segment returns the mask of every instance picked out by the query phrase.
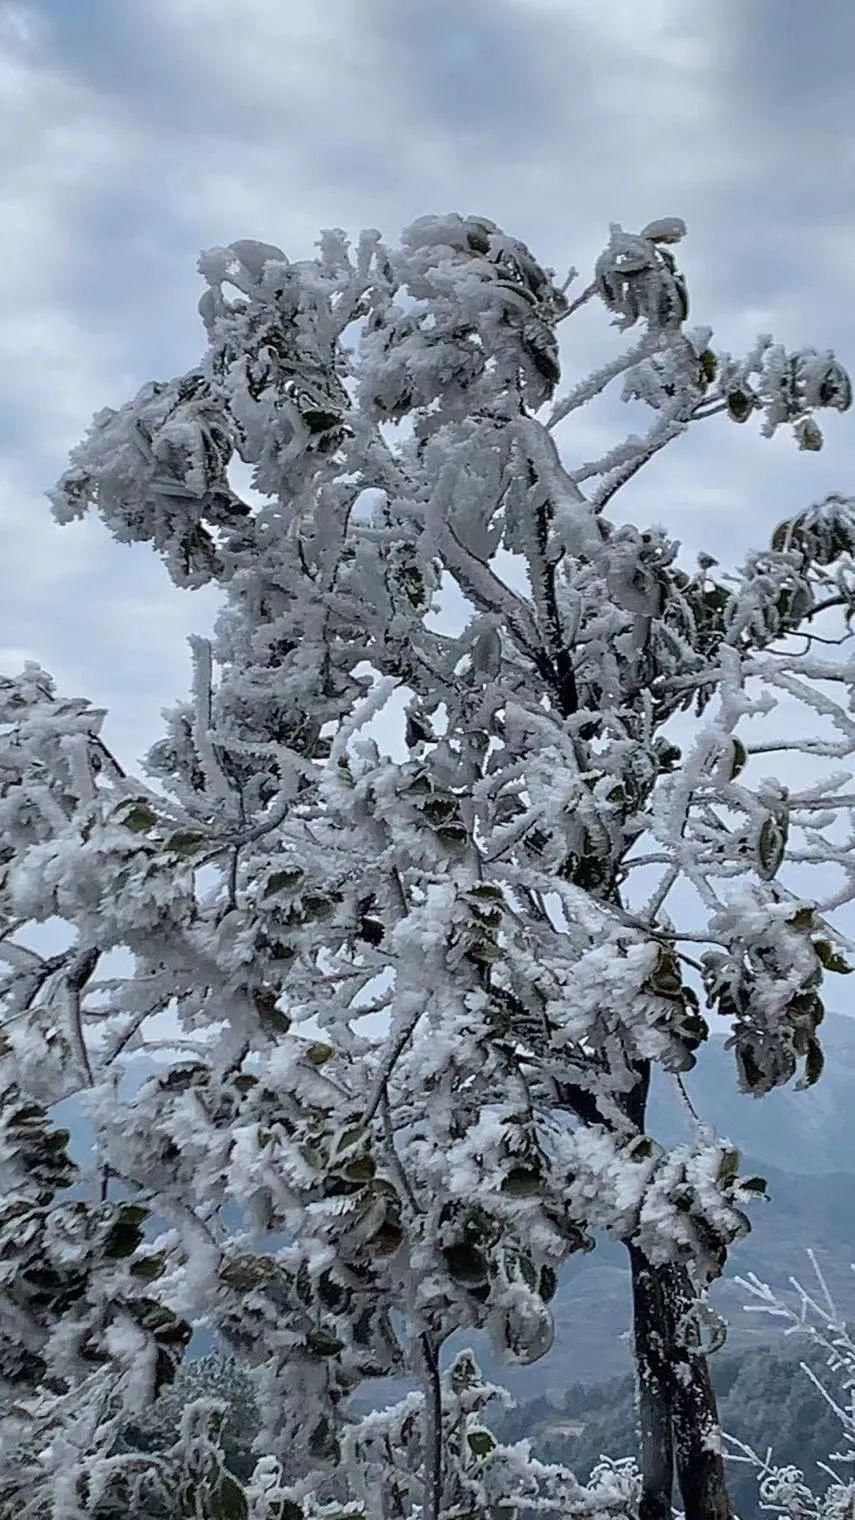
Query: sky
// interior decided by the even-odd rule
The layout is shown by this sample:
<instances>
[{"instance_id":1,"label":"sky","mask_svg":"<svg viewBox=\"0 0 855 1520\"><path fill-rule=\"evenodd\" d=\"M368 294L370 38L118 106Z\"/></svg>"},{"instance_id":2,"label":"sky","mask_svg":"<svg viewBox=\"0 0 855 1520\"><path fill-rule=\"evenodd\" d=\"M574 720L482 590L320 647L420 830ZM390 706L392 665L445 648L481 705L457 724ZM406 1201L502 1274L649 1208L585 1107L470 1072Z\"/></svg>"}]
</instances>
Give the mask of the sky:
<instances>
[{"instance_id":1,"label":"sky","mask_svg":"<svg viewBox=\"0 0 855 1520\"><path fill-rule=\"evenodd\" d=\"M850 104L855 8L841 0L810 8L800 0L754 0L748 5L659 0L244 0L239 8L203 0L0 0L0 194L5 300L0 332L0 672L38 658L69 695L85 695L110 711L106 735L130 764L160 735L160 709L189 686L188 632L208 629L217 607L214 592L178 592L149 548L114 544L96 520L59 528L44 497L95 410L127 400L143 382L187 370L202 352L196 261L202 248L249 237L279 244L291 258L307 257L322 227L379 227L390 240L414 217L432 211L481 212L528 242L541 261L563 272L572 263L585 275L616 220L632 231L661 216L682 215L690 229L680 257L691 287L693 320L713 325L719 345L739 352L762 330L788 344L832 348L855 369L852 263L855 149ZM731 564L764 542L780 517L834 489L855 492L855 433L851 416L831 419L820 456L717 419L665 454L627 490L623 513L666 525L692 555L702 544ZM564 326L568 385L614 342L603 317ZM560 438L569 464L607 424L585 418L581 433Z\"/></svg>"}]
</instances>

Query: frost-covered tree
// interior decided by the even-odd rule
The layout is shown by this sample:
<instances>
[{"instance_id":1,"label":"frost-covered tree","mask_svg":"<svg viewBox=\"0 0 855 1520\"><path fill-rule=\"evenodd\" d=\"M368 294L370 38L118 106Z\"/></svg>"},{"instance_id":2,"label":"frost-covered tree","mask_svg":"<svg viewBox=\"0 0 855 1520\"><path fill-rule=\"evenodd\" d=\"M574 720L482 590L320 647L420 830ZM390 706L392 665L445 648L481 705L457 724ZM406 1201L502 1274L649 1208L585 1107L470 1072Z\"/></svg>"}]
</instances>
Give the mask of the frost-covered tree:
<instances>
[{"instance_id":1,"label":"frost-covered tree","mask_svg":"<svg viewBox=\"0 0 855 1520\"><path fill-rule=\"evenodd\" d=\"M808 1251L815 1281L810 1290L792 1278L789 1293L778 1292L752 1274L736 1281L749 1294L745 1309L776 1318L787 1335L803 1339L824 1363L821 1373L804 1361L800 1368L839 1420L839 1448L828 1453L828 1460L819 1463L827 1482L820 1492L812 1488L799 1468L774 1462L774 1446L761 1455L739 1440L729 1437L729 1456L752 1467L758 1480L760 1507L787 1520L850 1520L855 1511L855 1478L851 1475L855 1458L855 1341L831 1294L814 1252Z\"/></svg>"},{"instance_id":2,"label":"frost-covered tree","mask_svg":"<svg viewBox=\"0 0 855 1520\"><path fill-rule=\"evenodd\" d=\"M89 1516L114 1480L128 1504L130 1455L115 1451L116 1431L172 1371L190 1322L202 1321L251 1368L261 1418L256 1475L228 1501L259 1520L351 1513L371 1520L506 1515L525 1500L560 1513L669 1515L675 1473L688 1520L730 1513L705 1352L710 1318L703 1291L748 1223L738 1155L706 1127L669 1152L646 1129L652 1069L679 1075L700 1056L707 1033L700 998L728 1022L741 1084L755 1093L819 1075L822 975L846 969L833 912L854 895L845 772L790 787L764 777L759 756L779 747L847 761L855 748L852 665L814 643L827 613L855 606L855 504L837 496L781 525L773 541L728 578L682 567L666 530L614 526L605 510L623 485L667 444L719 414L820 447L817 409L849 406L849 380L832 356L760 342L744 361L713 351L709 330L687 327L687 293L672 250L685 228L668 218L632 236L615 227L590 283L575 299L516 241L482 218L424 217L390 250L371 232L352 251L341 232L323 234L316 259L293 264L274 246L243 241L202 257L207 351L198 368L99 415L52 498L61 522L95 509L118 539L152 543L177 585L218 584L224 599L214 640L193 639L193 688L146 759L146 781L128 776L101 740L102 712L61 696L35 665L0 687L0 951L6 963L1 1087L12 1136L0 1351L8 1404L1 1457L22 1515ZM446 1368L441 1349L454 1330L485 1327L506 1357L533 1361L551 1345L550 1301L562 1263L602 1230L626 1243L633 1272L642 1476L606 1466L588 1489L469 1428L490 1393L474 1366ZM624 397L653 414L649 429L576 466L559 446L563 421L622 378ZM559 399L558 325L595 299L638 339ZM56 1202L71 1163L46 1110L81 1093L96 1132L91 1175L73 1205ZM378 1375L412 1377L419 1389L384 1416L356 1419L350 1395ZM174 1460L209 1471L216 1433L202 1408ZM33 1253L54 1252L65 1269L73 1220L76 1279L33 1290ZM68 948L37 954L27 928L49 918L66 925ZM788 869L817 863L824 885L808 900ZM127 1075L140 1049L160 1062L140 1086ZM215 1461L205 1513L217 1514L224 1481ZM453 597L467 610L460 633L441 614ZM794 739L790 708L801 705L812 737ZM252 472L251 501L239 496L234 462ZM783 734L769 737L767 718L781 702ZM29 1139L15 1160L22 1105Z\"/></svg>"}]
</instances>

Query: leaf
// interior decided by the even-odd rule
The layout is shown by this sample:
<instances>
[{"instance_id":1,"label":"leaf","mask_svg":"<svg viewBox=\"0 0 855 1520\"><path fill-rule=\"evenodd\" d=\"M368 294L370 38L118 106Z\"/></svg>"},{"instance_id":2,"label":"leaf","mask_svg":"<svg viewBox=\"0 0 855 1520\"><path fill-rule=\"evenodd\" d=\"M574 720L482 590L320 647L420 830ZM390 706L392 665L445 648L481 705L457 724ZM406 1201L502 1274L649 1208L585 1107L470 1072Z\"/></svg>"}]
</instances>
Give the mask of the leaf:
<instances>
[{"instance_id":1,"label":"leaf","mask_svg":"<svg viewBox=\"0 0 855 1520\"><path fill-rule=\"evenodd\" d=\"M301 418L311 434L322 433L332 428L341 421L340 414L318 408L312 408L301 411Z\"/></svg>"},{"instance_id":2,"label":"leaf","mask_svg":"<svg viewBox=\"0 0 855 1520\"><path fill-rule=\"evenodd\" d=\"M728 1147L723 1153L719 1167L719 1181L734 1180L737 1176L741 1158L741 1152L736 1147Z\"/></svg>"},{"instance_id":3,"label":"leaf","mask_svg":"<svg viewBox=\"0 0 855 1520\"><path fill-rule=\"evenodd\" d=\"M429 742L434 738L429 722L422 715L409 710L406 715L405 740L408 748L413 748L420 743Z\"/></svg>"},{"instance_id":4,"label":"leaf","mask_svg":"<svg viewBox=\"0 0 855 1520\"><path fill-rule=\"evenodd\" d=\"M135 802L125 813L120 810L119 821L126 827L137 833L145 833L157 824L157 816L149 806L142 802Z\"/></svg>"},{"instance_id":5,"label":"leaf","mask_svg":"<svg viewBox=\"0 0 855 1520\"><path fill-rule=\"evenodd\" d=\"M473 905L485 902L492 904L504 904L504 894L500 886L490 882L476 882L461 895L465 900L470 901Z\"/></svg>"},{"instance_id":6,"label":"leaf","mask_svg":"<svg viewBox=\"0 0 855 1520\"><path fill-rule=\"evenodd\" d=\"M541 1178L539 1172L533 1169L524 1167L511 1168L504 1178L501 1185L502 1192L515 1197L531 1197L539 1194L541 1187Z\"/></svg>"},{"instance_id":7,"label":"leaf","mask_svg":"<svg viewBox=\"0 0 855 1520\"><path fill-rule=\"evenodd\" d=\"M171 853L183 858L189 858L204 848L206 841L205 835L197 831L187 830L177 830L165 840L165 848Z\"/></svg>"},{"instance_id":8,"label":"leaf","mask_svg":"<svg viewBox=\"0 0 855 1520\"><path fill-rule=\"evenodd\" d=\"M798 1090L804 1090L814 1086L821 1076L824 1066L824 1055L819 1041L811 1036L808 1040L806 1049L804 1074L797 1084Z\"/></svg>"},{"instance_id":9,"label":"leaf","mask_svg":"<svg viewBox=\"0 0 855 1520\"><path fill-rule=\"evenodd\" d=\"M541 1268L538 1288L539 1294L545 1303L549 1303L554 1296L557 1289L557 1275L554 1269L549 1265L545 1265Z\"/></svg>"},{"instance_id":10,"label":"leaf","mask_svg":"<svg viewBox=\"0 0 855 1520\"><path fill-rule=\"evenodd\" d=\"M435 829L435 835L444 845L458 852L466 845L468 838L465 826L457 823L448 823Z\"/></svg>"},{"instance_id":11,"label":"leaf","mask_svg":"<svg viewBox=\"0 0 855 1520\"><path fill-rule=\"evenodd\" d=\"M144 1281L152 1281L163 1273L166 1263L166 1256L160 1252L147 1254L139 1258L131 1264L130 1271L133 1276Z\"/></svg>"},{"instance_id":12,"label":"leaf","mask_svg":"<svg viewBox=\"0 0 855 1520\"><path fill-rule=\"evenodd\" d=\"M800 420L796 425L795 432L798 443L799 449L804 451L817 452L821 451L824 441L823 434L819 426L813 418L809 416Z\"/></svg>"},{"instance_id":13,"label":"leaf","mask_svg":"<svg viewBox=\"0 0 855 1520\"><path fill-rule=\"evenodd\" d=\"M327 919L333 910L333 898L327 894L315 892L304 893L300 900L301 910L301 916L305 920Z\"/></svg>"},{"instance_id":14,"label":"leaf","mask_svg":"<svg viewBox=\"0 0 855 1520\"><path fill-rule=\"evenodd\" d=\"M748 391L736 387L727 397L727 407L731 419L739 423L747 421L754 407L755 399Z\"/></svg>"},{"instance_id":15,"label":"leaf","mask_svg":"<svg viewBox=\"0 0 855 1520\"><path fill-rule=\"evenodd\" d=\"M732 750L731 769L730 780L735 779L743 769L747 760L747 751L745 745L738 737L734 736L732 740Z\"/></svg>"},{"instance_id":16,"label":"leaf","mask_svg":"<svg viewBox=\"0 0 855 1520\"><path fill-rule=\"evenodd\" d=\"M376 1172L376 1166L372 1157L367 1154L348 1162L344 1168L344 1174L348 1180L361 1183L366 1183L372 1180Z\"/></svg>"},{"instance_id":17,"label":"leaf","mask_svg":"<svg viewBox=\"0 0 855 1520\"><path fill-rule=\"evenodd\" d=\"M838 974L847 975L852 973L853 969L838 952L836 952L828 941L820 939L813 941L815 951L820 962L825 970Z\"/></svg>"},{"instance_id":18,"label":"leaf","mask_svg":"<svg viewBox=\"0 0 855 1520\"><path fill-rule=\"evenodd\" d=\"M221 1281L240 1292L248 1292L273 1279L276 1274L276 1265L270 1257L244 1254L227 1259L221 1264L218 1275Z\"/></svg>"},{"instance_id":19,"label":"leaf","mask_svg":"<svg viewBox=\"0 0 855 1520\"><path fill-rule=\"evenodd\" d=\"M443 1254L449 1274L455 1281L465 1286L481 1285L487 1282L487 1262L483 1254L470 1245L459 1243L446 1248Z\"/></svg>"},{"instance_id":20,"label":"leaf","mask_svg":"<svg viewBox=\"0 0 855 1520\"><path fill-rule=\"evenodd\" d=\"M770 880L774 877L783 861L786 843L786 829L778 819L769 814L764 821L758 833L757 846L757 871L762 880Z\"/></svg>"},{"instance_id":21,"label":"leaf","mask_svg":"<svg viewBox=\"0 0 855 1520\"><path fill-rule=\"evenodd\" d=\"M306 1338L306 1346L315 1355L322 1358L327 1358L338 1354L343 1348L343 1342L331 1332L322 1328L318 1328L309 1332Z\"/></svg>"},{"instance_id":22,"label":"leaf","mask_svg":"<svg viewBox=\"0 0 855 1520\"><path fill-rule=\"evenodd\" d=\"M496 1448L496 1442L489 1430L482 1428L467 1431L467 1442L473 1454L478 1457L485 1457Z\"/></svg>"},{"instance_id":23,"label":"leaf","mask_svg":"<svg viewBox=\"0 0 855 1520\"><path fill-rule=\"evenodd\" d=\"M465 953L468 959L477 964L490 965L502 958L503 953L501 948L494 940L484 937L471 938Z\"/></svg>"},{"instance_id":24,"label":"leaf","mask_svg":"<svg viewBox=\"0 0 855 1520\"><path fill-rule=\"evenodd\" d=\"M364 1142L367 1134L366 1128L362 1123L343 1129L339 1134L334 1144L333 1154L338 1155Z\"/></svg>"},{"instance_id":25,"label":"leaf","mask_svg":"<svg viewBox=\"0 0 855 1520\"><path fill-rule=\"evenodd\" d=\"M764 1177L757 1175L753 1175L739 1180L739 1185L742 1190L756 1194L765 1196L767 1193L767 1181Z\"/></svg>"},{"instance_id":26,"label":"leaf","mask_svg":"<svg viewBox=\"0 0 855 1520\"><path fill-rule=\"evenodd\" d=\"M212 1520L245 1520L249 1512L248 1503L243 1488L234 1477L228 1474L224 1474L219 1485L215 1510Z\"/></svg>"},{"instance_id":27,"label":"leaf","mask_svg":"<svg viewBox=\"0 0 855 1520\"><path fill-rule=\"evenodd\" d=\"M643 228L640 234L641 237L658 244L676 244L684 238L687 230L685 222L680 217L667 217L653 220Z\"/></svg>"},{"instance_id":28,"label":"leaf","mask_svg":"<svg viewBox=\"0 0 855 1520\"><path fill-rule=\"evenodd\" d=\"M332 1046L323 1042L315 1042L307 1047L305 1053L308 1060L317 1067L324 1065L330 1058L333 1054L333 1050Z\"/></svg>"},{"instance_id":29,"label":"leaf","mask_svg":"<svg viewBox=\"0 0 855 1520\"><path fill-rule=\"evenodd\" d=\"M266 880L262 895L265 899L282 891L293 890L304 877L304 870L297 866L280 868L270 873Z\"/></svg>"},{"instance_id":30,"label":"leaf","mask_svg":"<svg viewBox=\"0 0 855 1520\"><path fill-rule=\"evenodd\" d=\"M126 1205L121 1208L106 1237L103 1248L105 1255L113 1259L119 1259L132 1255L140 1243L142 1236L141 1226L147 1215L147 1210L138 1205Z\"/></svg>"},{"instance_id":31,"label":"leaf","mask_svg":"<svg viewBox=\"0 0 855 1520\"><path fill-rule=\"evenodd\" d=\"M403 1242L404 1234L402 1227L395 1221L387 1217L379 1228L370 1239L369 1244L374 1253L384 1257L391 1256L395 1254Z\"/></svg>"}]
</instances>

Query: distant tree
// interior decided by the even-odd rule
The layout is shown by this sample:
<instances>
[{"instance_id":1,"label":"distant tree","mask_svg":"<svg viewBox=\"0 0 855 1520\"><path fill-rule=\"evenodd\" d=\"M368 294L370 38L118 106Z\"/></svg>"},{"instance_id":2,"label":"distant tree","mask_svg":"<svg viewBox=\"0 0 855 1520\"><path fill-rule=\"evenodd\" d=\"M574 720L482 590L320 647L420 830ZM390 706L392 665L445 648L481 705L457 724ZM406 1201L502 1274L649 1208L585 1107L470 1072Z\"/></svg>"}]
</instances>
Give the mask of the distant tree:
<instances>
[{"instance_id":1,"label":"distant tree","mask_svg":"<svg viewBox=\"0 0 855 1520\"><path fill-rule=\"evenodd\" d=\"M797 1075L818 1078L822 975L847 969L829 913L852 897L851 795L839 773L790 790L761 771L775 748L847 761L855 749L852 665L816 643L828 612L855 606L855 505L837 496L791 519L731 577L682 567L666 530L614 525L605 511L620 489L666 446L717 416L792 428L802 449L821 446L816 410L850 405L850 381L832 356L760 341L743 361L712 350L709 329L687 327L688 296L672 250L686 229L671 217L630 235L615 226L590 282L577 297L488 220L450 216L418 220L394 250L368 232L353 253L341 232L323 233L316 259L293 264L274 246L242 241L202 257L207 353L198 367L98 416L52 499L60 522L95 510L120 541L152 543L179 586L220 585L225 599L214 641L194 638L192 699L173 708L146 764L149 783L130 777L101 740L101 712L62 697L34 664L0 687L0 950L5 958L2 1115L22 1156L3 1177L2 1365L8 1397L1 1471L18 1514L90 1515L100 1486L134 1466L113 1448L120 1424L157 1394L198 1316L251 1368L260 1417L260 1467L242 1487L217 1464L194 1514L228 1501L255 1520L350 1512L375 1519L507 1513L534 1494L557 1513L670 1515L675 1471L687 1520L723 1520L730 1512L705 1347L718 1335L702 1294L743 1232L756 1179L739 1179L739 1155L705 1130L670 1152L645 1132L651 1068L688 1069L708 1036L698 994L728 1022L742 1085L759 1095ZM470 1430L489 1396L472 1363L460 1388L440 1357L451 1332L484 1326L507 1357L534 1361L549 1348L555 1274L600 1229L627 1244L633 1277L643 1476L604 1467L589 1491ZM556 429L617 379L653 422L588 462L564 463ZM557 400L558 324L595 299L637 340ZM71 1179L63 1140L34 1108L82 1091L97 1134L93 1203L58 1204L55 1187ZM422 1390L387 1415L354 1422L347 1396L376 1375L415 1377ZM176 1461L209 1464L219 1439L203 1406L186 1420ZM806 712L813 737L751 735L781 698ZM787 864L836 867L842 880L807 901L788 880ZM68 926L69 947L44 957L27 941L28 926L55 917ZM170 1060L129 1096L123 1066L140 1048ZM466 607L462 631L442 627L446 589ZM248 467L261 506L236 491L233 461ZM125 973L101 961L116 948L132 957ZM152 1020L166 1013L180 1030L163 1040ZM674 721L692 729L686 755L675 744ZM48 1154L62 1175L33 1180Z\"/></svg>"}]
</instances>

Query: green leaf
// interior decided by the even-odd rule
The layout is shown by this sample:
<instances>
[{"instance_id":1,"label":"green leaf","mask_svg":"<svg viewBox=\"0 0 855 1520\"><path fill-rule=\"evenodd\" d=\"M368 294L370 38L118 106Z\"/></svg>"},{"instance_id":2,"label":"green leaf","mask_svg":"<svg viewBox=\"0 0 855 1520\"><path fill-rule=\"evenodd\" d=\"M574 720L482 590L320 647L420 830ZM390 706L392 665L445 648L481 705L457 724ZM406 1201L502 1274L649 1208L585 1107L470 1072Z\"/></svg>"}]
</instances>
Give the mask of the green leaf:
<instances>
[{"instance_id":1,"label":"green leaf","mask_svg":"<svg viewBox=\"0 0 855 1520\"><path fill-rule=\"evenodd\" d=\"M764 821L759 831L757 843L757 871L762 880L770 880L774 877L783 861L787 835L785 818L778 819L769 814Z\"/></svg>"},{"instance_id":2,"label":"green leaf","mask_svg":"<svg viewBox=\"0 0 855 1520\"><path fill-rule=\"evenodd\" d=\"M554 1269L549 1265L545 1265L541 1268L538 1289L540 1296L545 1303L549 1303L554 1296L557 1289L557 1275Z\"/></svg>"},{"instance_id":3,"label":"green leaf","mask_svg":"<svg viewBox=\"0 0 855 1520\"><path fill-rule=\"evenodd\" d=\"M744 390L736 388L727 396L727 407L731 419L739 423L744 423L749 417L754 407L754 397Z\"/></svg>"},{"instance_id":4,"label":"green leaf","mask_svg":"<svg viewBox=\"0 0 855 1520\"><path fill-rule=\"evenodd\" d=\"M468 1244L460 1243L446 1248L443 1253L449 1275L457 1282L465 1286L477 1286L487 1282L487 1262L483 1254Z\"/></svg>"},{"instance_id":5,"label":"green leaf","mask_svg":"<svg viewBox=\"0 0 855 1520\"><path fill-rule=\"evenodd\" d=\"M436 837L447 847L457 851L465 847L468 838L465 826L459 823L449 823L435 828Z\"/></svg>"},{"instance_id":6,"label":"green leaf","mask_svg":"<svg viewBox=\"0 0 855 1520\"><path fill-rule=\"evenodd\" d=\"M478 1457L485 1457L496 1448L495 1439L487 1429L479 1428L467 1432L467 1439L471 1452Z\"/></svg>"},{"instance_id":7,"label":"green leaf","mask_svg":"<svg viewBox=\"0 0 855 1520\"><path fill-rule=\"evenodd\" d=\"M152 1281L163 1273L166 1263L166 1256L162 1253L150 1253L139 1258L131 1264L130 1271L133 1276L144 1281Z\"/></svg>"},{"instance_id":8,"label":"green leaf","mask_svg":"<svg viewBox=\"0 0 855 1520\"><path fill-rule=\"evenodd\" d=\"M379 1228L371 1238L369 1244L375 1254L386 1257L394 1255L400 1247L404 1238L403 1228L395 1221L387 1217Z\"/></svg>"},{"instance_id":9,"label":"green leaf","mask_svg":"<svg viewBox=\"0 0 855 1520\"><path fill-rule=\"evenodd\" d=\"M740 1179L740 1186L743 1190L760 1195L766 1195L767 1191L767 1180L761 1176L757 1175Z\"/></svg>"},{"instance_id":10,"label":"green leaf","mask_svg":"<svg viewBox=\"0 0 855 1520\"><path fill-rule=\"evenodd\" d=\"M157 816L149 806L141 801L132 804L126 812L120 812L119 821L126 827L137 833L145 833L157 824Z\"/></svg>"},{"instance_id":11,"label":"green leaf","mask_svg":"<svg viewBox=\"0 0 855 1520\"><path fill-rule=\"evenodd\" d=\"M303 919L323 919L328 917L333 910L334 903L331 897L322 893L304 893L300 900Z\"/></svg>"},{"instance_id":12,"label":"green leaf","mask_svg":"<svg viewBox=\"0 0 855 1520\"><path fill-rule=\"evenodd\" d=\"M483 902L504 905L504 894L501 887L494 883L486 882L477 882L468 888L462 895L466 901L473 900L477 903Z\"/></svg>"},{"instance_id":13,"label":"green leaf","mask_svg":"<svg viewBox=\"0 0 855 1520\"><path fill-rule=\"evenodd\" d=\"M486 937L473 937L468 945L465 953L468 959L477 964L490 965L502 958L503 951L496 941Z\"/></svg>"},{"instance_id":14,"label":"green leaf","mask_svg":"<svg viewBox=\"0 0 855 1520\"><path fill-rule=\"evenodd\" d=\"M440 796L430 796L422 805L421 810L425 817L433 824L442 824L453 819L459 808L455 797Z\"/></svg>"},{"instance_id":15,"label":"green leaf","mask_svg":"<svg viewBox=\"0 0 855 1520\"><path fill-rule=\"evenodd\" d=\"M191 857L203 849L206 843L205 835L198 831L186 830L177 830L166 839L165 846L168 851L182 859Z\"/></svg>"},{"instance_id":16,"label":"green leaf","mask_svg":"<svg viewBox=\"0 0 855 1520\"><path fill-rule=\"evenodd\" d=\"M344 1173L347 1179L354 1182L366 1183L372 1180L376 1171L376 1166L372 1157L368 1154L354 1158L344 1166Z\"/></svg>"},{"instance_id":17,"label":"green leaf","mask_svg":"<svg viewBox=\"0 0 855 1520\"><path fill-rule=\"evenodd\" d=\"M333 1154L338 1155L365 1141L367 1132L364 1125L360 1124L343 1129L336 1139L333 1149Z\"/></svg>"},{"instance_id":18,"label":"green leaf","mask_svg":"<svg viewBox=\"0 0 855 1520\"><path fill-rule=\"evenodd\" d=\"M341 421L340 414L318 408L308 408L301 413L301 419L311 434L322 433L332 428Z\"/></svg>"},{"instance_id":19,"label":"green leaf","mask_svg":"<svg viewBox=\"0 0 855 1520\"><path fill-rule=\"evenodd\" d=\"M343 1349L343 1342L329 1331L322 1328L318 1328L309 1332L306 1338L306 1346L315 1355L322 1358L328 1358L336 1355Z\"/></svg>"},{"instance_id":20,"label":"green leaf","mask_svg":"<svg viewBox=\"0 0 855 1520\"><path fill-rule=\"evenodd\" d=\"M142 1234L141 1226L147 1215L147 1210L138 1205L125 1205L120 1208L118 1215L108 1232L103 1247L105 1255L112 1259L121 1259L133 1254L141 1240Z\"/></svg>"},{"instance_id":21,"label":"green leaf","mask_svg":"<svg viewBox=\"0 0 855 1520\"><path fill-rule=\"evenodd\" d=\"M719 1181L731 1180L737 1178L741 1157L740 1151L733 1146L724 1151L719 1168Z\"/></svg>"},{"instance_id":22,"label":"green leaf","mask_svg":"<svg viewBox=\"0 0 855 1520\"><path fill-rule=\"evenodd\" d=\"M824 1066L824 1055L819 1041L810 1036L807 1045L804 1074L797 1085L802 1090L809 1088L815 1084L821 1076Z\"/></svg>"},{"instance_id":23,"label":"green leaf","mask_svg":"<svg viewBox=\"0 0 855 1520\"><path fill-rule=\"evenodd\" d=\"M825 970L838 974L845 975L851 974L853 969L838 952L836 952L828 941L821 939L813 941L817 956Z\"/></svg>"},{"instance_id":24,"label":"green leaf","mask_svg":"<svg viewBox=\"0 0 855 1520\"><path fill-rule=\"evenodd\" d=\"M276 1265L270 1257L244 1254L225 1261L221 1264L219 1271L219 1279L240 1292L248 1292L271 1280L276 1275Z\"/></svg>"},{"instance_id":25,"label":"green leaf","mask_svg":"<svg viewBox=\"0 0 855 1520\"><path fill-rule=\"evenodd\" d=\"M242 1486L230 1474L224 1474L218 1488L217 1502L213 1520L246 1520L248 1513L248 1503Z\"/></svg>"},{"instance_id":26,"label":"green leaf","mask_svg":"<svg viewBox=\"0 0 855 1520\"><path fill-rule=\"evenodd\" d=\"M267 877L262 894L263 899L272 896L280 892L294 889L304 877L304 871L299 867L294 866L275 870Z\"/></svg>"},{"instance_id":27,"label":"green leaf","mask_svg":"<svg viewBox=\"0 0 855 1520\"><path fill-rule=\"evenodd\" d=\"M333 1049L331 1045L323 1042L315 1042L307 1047L305 1053L308 1060L317 1067L324 1065L330 1058L333 1053Z\"/></svg>"},{"instance_id":28,"label":"green leaf","mask_svg":"<svg viewBox=\"0 0 855 1520\"><path fill-rule=\"evenodd\" d=\"M531 1197L539 1194L541 1187L541 1177L538 1171L525 1167L515 1167L510 1170L503 1179L501 1186L502 1192L515 1197Z\"/></svg>"},{"instance_id":29,"label":"green leaf","mask_svg":"<svg viewBox=\"0 0 855 1520\"><path fill-rule=\"evenodd\" d=\"M731 779L735 779L740 773L746 764L747 758L747 751L745 746L741 740L737 737L733 735L732 742Z\"/></svg>"}]
</instances>

